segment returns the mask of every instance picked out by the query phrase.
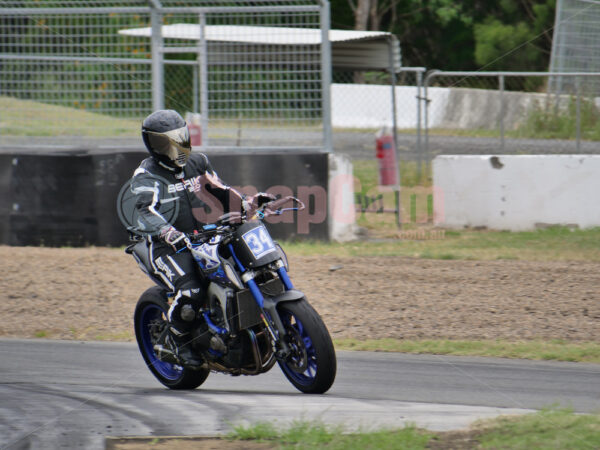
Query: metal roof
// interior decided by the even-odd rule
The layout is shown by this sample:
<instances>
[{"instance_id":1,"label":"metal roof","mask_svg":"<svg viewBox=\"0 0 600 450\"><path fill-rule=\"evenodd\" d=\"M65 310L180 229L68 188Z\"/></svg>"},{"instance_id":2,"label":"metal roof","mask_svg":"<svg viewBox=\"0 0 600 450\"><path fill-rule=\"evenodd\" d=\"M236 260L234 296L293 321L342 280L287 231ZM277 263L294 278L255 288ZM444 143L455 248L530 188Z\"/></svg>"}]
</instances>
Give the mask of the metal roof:
<instances>
[{"instance_id":1,"label":"metal roof","mask_svg":"<svg viewBox=\"0 0 600 450\"><path fill-rule=\"evenodd\" d=\"M392 64L390 56L393 60L393 65L397 72L401 66L400 49L398 41L394 35L388 32L372 31L329 30L329 38L332 50L332 66L337 69L358 70L388 70ZM209 42L219 42L240 43L256 45L277 45L286 46L309 45L317 45L321 43L321 29L311 28L268 27L260 26L215 25L207 25L205 31L205 39ZM162 26L161 32L164 39L200 40L200 26L196 24L174 24ZM151 37L151 27L119 30L120 34L130 36Z\"/></svg>"}]
</instances>

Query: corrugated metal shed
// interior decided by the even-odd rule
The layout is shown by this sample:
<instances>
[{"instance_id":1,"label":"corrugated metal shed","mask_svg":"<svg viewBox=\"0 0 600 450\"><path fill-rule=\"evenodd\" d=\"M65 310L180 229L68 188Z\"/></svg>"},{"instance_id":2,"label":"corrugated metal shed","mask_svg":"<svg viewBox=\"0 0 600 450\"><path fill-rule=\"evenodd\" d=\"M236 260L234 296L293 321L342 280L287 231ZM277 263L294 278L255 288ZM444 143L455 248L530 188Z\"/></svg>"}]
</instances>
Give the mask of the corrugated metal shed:
<instances>
[{"instance_id":1,"label":"corrugated metal shed","mask_svg":"<svg viewBox=\"0 0 600 450\"><path fill-rule=\"evenodd\" d=\"M329 36L332 52L332 66L337 69L356 70L388 70L392 65L397 72L401 66L401 59L399 43L396 37L389 32L369 31L329 30ZM253 26L219 25L208 25L205 30L205 38L207 42L216 44L221 42L246 44L259 47L274 46L321 45L321 29ZM181 40L200 40L200 26L192 24L163 25L161 31L163 38ZM151 37L151 27L141 28L119 30L122 35Z\"/></svg>"}]
</instances>

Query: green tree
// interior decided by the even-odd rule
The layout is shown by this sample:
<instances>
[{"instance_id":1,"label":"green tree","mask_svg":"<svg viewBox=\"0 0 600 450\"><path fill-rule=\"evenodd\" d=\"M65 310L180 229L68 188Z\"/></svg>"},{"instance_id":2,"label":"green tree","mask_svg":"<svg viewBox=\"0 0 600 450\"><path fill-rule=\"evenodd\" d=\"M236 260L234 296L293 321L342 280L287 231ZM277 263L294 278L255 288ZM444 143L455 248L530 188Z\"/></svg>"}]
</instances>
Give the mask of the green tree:
<instances>
[{"instance_id":1,"label":"green tree","mask_svg":"<svg viewBox=\"0 0 600 450\"><path fill-rule=\"evenodd\" d=\"M461 2L450 0L331 0L332 25L337 28L391 31L398 36L401 43L404 65L451 70L474 70L482 68L510 70L546 70L548 66L554 17L555 0L502 0L495 2L480 0L468 0Z\"/></svg>"},{"instance_id":2,"label":"green tree","mask_svg":"<svg viewBox=\"0 0 600 450\"><path fill-rule=\"evenodd\" d=\"M496 9L489 14L482 22L474 25L475 47L475 60L476 64L490 70L542 71L547 70L552 41L551 29L554 16L555 0L502 0L495 5Z\"/></svg>"}]
</instances>

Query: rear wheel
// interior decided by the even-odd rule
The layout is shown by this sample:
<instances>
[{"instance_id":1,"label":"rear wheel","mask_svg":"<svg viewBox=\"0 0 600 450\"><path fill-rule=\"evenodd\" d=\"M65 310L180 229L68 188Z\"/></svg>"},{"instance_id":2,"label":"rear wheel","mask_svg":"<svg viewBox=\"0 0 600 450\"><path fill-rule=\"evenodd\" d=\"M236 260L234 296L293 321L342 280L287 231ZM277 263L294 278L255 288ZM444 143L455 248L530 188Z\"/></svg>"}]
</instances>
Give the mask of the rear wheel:
<instances>
[{"instance_id":1,"label":"rear wheel","mask_svg":"<svg viewBox=\"0 0 600 450\"><path fill-rule=\"evenodd\" d=\"M305 299L299 301L279 303L278 311L287 333L286 338L292 354L284 361L278 361L281 369L290 382L299 390L305 393L324 393L332 386L336 373L336 357L332 341L328 331L320 316Z\"/></svg>"},{"instance_id":2,"label":"rear wheel","mask_svg":"<svg viewBox=\"0 0 600 450\"><path fill-rule=\"evenodd\" d=\"M161 383L171 389L194 389L202 384L210 374L208 369L193 370L159 360L154 350L154 346L158 338L168 324L167 317L169 306L166 300L164 291L156 286L145 291L140 298L136 306L134 317L134 323L137 342L141 353L149 369Z\"/></svg>"}]
</instances>

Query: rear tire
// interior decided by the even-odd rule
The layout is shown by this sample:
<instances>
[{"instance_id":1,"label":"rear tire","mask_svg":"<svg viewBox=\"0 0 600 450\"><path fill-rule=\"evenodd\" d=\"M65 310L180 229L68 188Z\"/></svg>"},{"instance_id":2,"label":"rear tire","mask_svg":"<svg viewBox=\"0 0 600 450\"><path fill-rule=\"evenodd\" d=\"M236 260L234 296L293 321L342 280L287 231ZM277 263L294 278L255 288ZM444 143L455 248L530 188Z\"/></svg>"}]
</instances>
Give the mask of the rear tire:
<instances>
[{"instance_id":1,"label":"rear tire","mask_svg":"<svg viewBox=\"0 0 600 450\"><path fill-rule=\"evenodd\" d=\"M193 370L159 360L154 350L157 336L167 325L167 314L169 306L166 300L166 293L156 285L145 291L140 298L135 308L134 323L137 343L143 358L152 374L165 386L173 390L194 389L203 383L210 373L208 369Z\"/></svg>"},{"instance_id":2,"label":"rear tire","mask_svg":"<svg viewBox=\"0 0 600 450\"><path fill-rule=\"evenodd\" d=\"M331 338L327 329L321 318L305 298L299 301L283 302L278 305L278 311L287 332L287 342L293 354L286 360L278 362L287 379L301 392L318 394L325 393L332 385L335 379L337 365L335 352Z\"/></svg>"}]
</instances>

